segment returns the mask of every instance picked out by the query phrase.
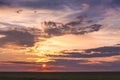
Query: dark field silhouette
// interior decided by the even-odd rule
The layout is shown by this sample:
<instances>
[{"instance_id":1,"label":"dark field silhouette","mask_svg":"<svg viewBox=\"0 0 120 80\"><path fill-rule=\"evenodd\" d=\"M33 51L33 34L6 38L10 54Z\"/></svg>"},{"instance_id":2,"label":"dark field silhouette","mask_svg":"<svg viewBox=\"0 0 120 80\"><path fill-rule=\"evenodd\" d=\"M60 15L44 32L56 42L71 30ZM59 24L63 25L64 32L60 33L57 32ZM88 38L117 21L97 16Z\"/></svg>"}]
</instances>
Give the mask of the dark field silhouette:
<instances>
[{"instance_id":1,"label":"dark field silhouette","mask_svg":"<svg viewBox=\"0 0 120 80\"><path fill-rule=\"evenodd\" d=\"M2 73L1 71L0 76L0 80L120 80L120 72L69 72L71 73L65 72L47 72L43 73L39 72L41 73L37 72L39 73L35 72L6 72Z\"/></svg>"}]
</instances>

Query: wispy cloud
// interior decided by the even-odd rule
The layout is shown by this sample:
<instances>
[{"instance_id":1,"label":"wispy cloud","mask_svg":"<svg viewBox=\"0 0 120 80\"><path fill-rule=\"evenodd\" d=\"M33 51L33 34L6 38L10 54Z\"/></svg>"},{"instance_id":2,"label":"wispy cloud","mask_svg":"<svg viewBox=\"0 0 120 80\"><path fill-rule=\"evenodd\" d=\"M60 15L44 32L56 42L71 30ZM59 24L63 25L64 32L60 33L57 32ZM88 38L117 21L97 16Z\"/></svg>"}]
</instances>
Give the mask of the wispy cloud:
<instances>
[{"instance_id":1,"label":"wispy cloud","mask_svg":"<svg viewBox=\"0 0 120 80\"><path fill-rule=\"evenodd\" d=\"M10 23L0 22L0 26L1 25L9 27L24 27L26 26L14 24Z\"/></svg>"}]
</instances>

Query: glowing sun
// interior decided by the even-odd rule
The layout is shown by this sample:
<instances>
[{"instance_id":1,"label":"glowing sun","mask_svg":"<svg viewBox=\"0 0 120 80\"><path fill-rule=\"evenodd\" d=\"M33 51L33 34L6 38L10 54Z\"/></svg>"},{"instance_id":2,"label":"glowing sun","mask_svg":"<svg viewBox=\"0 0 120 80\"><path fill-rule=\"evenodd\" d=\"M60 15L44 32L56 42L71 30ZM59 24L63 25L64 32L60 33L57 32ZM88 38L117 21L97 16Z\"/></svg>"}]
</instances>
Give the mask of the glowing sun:
<instances>
[{"instance_id":1,"label":"glowing sun","mask_svg":"<svg viewBox=\"0 0 120 80\"><path fill-rule=\"evenodd\" d=\"M42 68L46 68L48 66L46 64L42 64Z\"/></svg>"}]
</instances>

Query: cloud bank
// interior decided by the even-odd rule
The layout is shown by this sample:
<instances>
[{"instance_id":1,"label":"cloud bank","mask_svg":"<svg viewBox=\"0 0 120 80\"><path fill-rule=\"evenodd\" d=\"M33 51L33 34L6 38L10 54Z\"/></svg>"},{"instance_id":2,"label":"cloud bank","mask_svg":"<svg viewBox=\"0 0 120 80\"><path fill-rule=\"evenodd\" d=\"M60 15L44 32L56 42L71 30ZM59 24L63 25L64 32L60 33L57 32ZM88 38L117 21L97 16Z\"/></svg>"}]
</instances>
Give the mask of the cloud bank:
<instances>
[{"instance_id":1,"label":"cloud bank","mask_svg":"<svg viewBox=\"0 0 120 80\"><path fill-rule=\"evenodd\" d=\"M5 23L1 22L0 24L5 25L11 26L13 25L13 27L9 28L11 27L7 27L5 31L5 28L3 31L1 28L0 33L1 35L5 35L5 37L0 38L1 46L5 44L6 43L12 43L23 46L25 45L28 46L33 46L37 41L37 39L41 37L42 38L50 38L56 36L60 36L68 34L78 35L82 35L93 32L98 31L100 30L102 25L98 24L91 23L90 21L86 20L84 20L84 16L81 16L77 17L77 20L70 22L66 23L66 24L49 21L50 22L44 22L44 26L45 26L43 30L42 30L35 28L24 27L20 27L16 25L11 24L7 23ZM83 24L91 24L87 26Z\"/></svg>"}]
</instances>

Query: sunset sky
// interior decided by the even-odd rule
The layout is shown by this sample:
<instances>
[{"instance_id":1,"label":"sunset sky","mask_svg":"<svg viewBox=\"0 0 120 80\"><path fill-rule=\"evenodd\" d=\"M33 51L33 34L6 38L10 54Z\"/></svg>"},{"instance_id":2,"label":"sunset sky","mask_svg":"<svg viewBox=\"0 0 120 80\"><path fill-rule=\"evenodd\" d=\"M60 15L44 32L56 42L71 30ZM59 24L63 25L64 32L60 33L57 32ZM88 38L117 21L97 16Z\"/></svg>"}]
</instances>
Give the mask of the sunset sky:
<instances>
[{"instance_id":1,"label":"sunset sky","mask_svg":"<svg viewBox=\"0 0 120 80\"><path fill-rule=\"evenodd\" d=\"M0 72L15 72L26 72L74 72L95 71L120 71L120 0L0 0Z\"/></svg>"}]
</instances>

